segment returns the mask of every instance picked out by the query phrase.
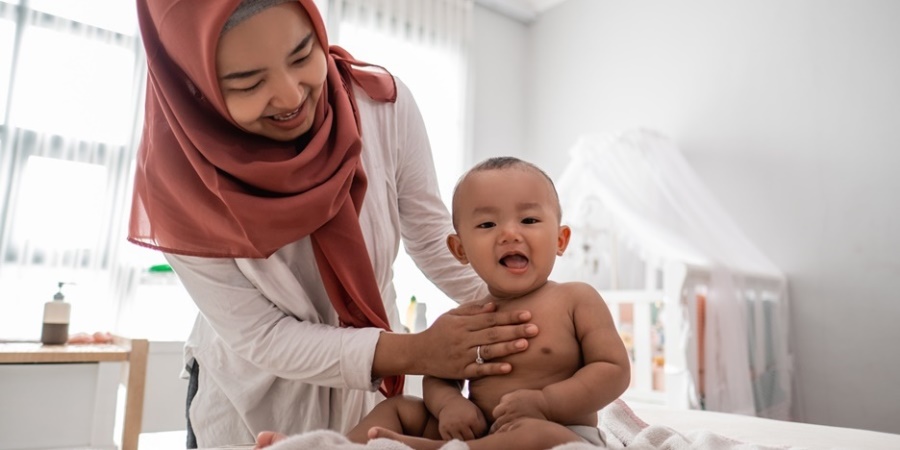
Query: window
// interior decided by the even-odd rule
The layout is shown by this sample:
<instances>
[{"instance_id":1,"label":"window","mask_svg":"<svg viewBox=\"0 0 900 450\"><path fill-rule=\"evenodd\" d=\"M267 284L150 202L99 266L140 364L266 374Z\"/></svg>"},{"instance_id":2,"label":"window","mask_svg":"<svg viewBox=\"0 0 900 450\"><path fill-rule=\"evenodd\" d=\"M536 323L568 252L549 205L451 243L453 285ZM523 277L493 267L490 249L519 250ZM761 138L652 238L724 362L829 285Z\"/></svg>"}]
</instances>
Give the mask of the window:
<instances>
[{"instance_id":1,"label":"window","mask_svg":"<svg viewBox=\"0 0 900 450\"><path fill-rule=\"evenodd\" d=\"M135 135L142 96L144 63L133 3L116 0L33 0L26 2L0 0L0 109L0 277L0 339L36 339L40 334L43 303L53 298L58 282L66 282L63 292L72 304L72 331L111 331L117 319L124 257L124 226L128 202Z\"/></svg>"},{"instance_id":2,"label":"window","mask_svg":"<svg viewBox=\"0 0 900 450\"><path fill-rule=\"evenodd\" d=\"M165 262L161 254L128 243L125 239L130 206L134 156L141 129L146 66L133 2L118 0L0 0L0 339L37 339L40 334L43 304L53 298L59 282L67 283L62 290L72 305L71 332L113 331L153 339L183 340L192 325L197 310L172 273L147 269ZM463 165L466 60L471 0L396 2L374 2L363 0L321 0L322 11L328 15L333 43L343 44L361 59L381 64L403 79L415 95L428 127L443 195L448 198ZM429 305L429 318L456 306L421 275L403 254L396 265L398 300L403 308L413 294Z\"/></svg>"},{"instance_id":3,"label":"window","mask_svg":"<svg viewBox=\"0 0 900 450\"><path fill-rule=\"evenodd\" d=\"M401 79L410 88L423 115L430 141L442 196L449 208L453 187L463 171L467 132L465 124L467 97L467 43L472 6L471 1L374 2L362 0L331 0L327 5L332 43L346 48L355 58L382 66ZM427 316L429 324L439 315L457 305L426 279L401 247L394 269L398 311L405 311L412 296L428 305Z\"/></svg>"}]
</instances>

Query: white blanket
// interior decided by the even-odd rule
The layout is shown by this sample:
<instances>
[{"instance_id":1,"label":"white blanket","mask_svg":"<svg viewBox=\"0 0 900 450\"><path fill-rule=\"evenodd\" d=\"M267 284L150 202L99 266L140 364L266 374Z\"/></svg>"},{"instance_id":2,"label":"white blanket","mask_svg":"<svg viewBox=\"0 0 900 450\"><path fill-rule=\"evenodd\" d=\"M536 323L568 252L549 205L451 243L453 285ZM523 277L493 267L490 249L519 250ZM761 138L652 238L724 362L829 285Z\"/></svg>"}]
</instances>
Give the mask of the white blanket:
<instances>
[{"instance_id":1,"label":"white blanket","mask_svg":"<svg viewBox=\"0 0 900 450\"><path fill-rule=\"evenodd\" d=\"M757 445L741 442L706 431L694 431L687 433L681 433L671 428L659 425L649 425L642 420L621 400L617 400L600 411L599 427L605 435L608 448L683 450L691 449L702 450L768 450L789 448ZM364 445L350 442L341 434L327 430L320 430L293 436L270 447L271 450L325 449L334 450L413 450L405 444L387 439L374 439ZM599 448L587 443L568 443L554 448L553 450L591 450ZM462 441L454 440L446 443L441 450L467 450L468 446Z\"/></svg>"}]
</instances>

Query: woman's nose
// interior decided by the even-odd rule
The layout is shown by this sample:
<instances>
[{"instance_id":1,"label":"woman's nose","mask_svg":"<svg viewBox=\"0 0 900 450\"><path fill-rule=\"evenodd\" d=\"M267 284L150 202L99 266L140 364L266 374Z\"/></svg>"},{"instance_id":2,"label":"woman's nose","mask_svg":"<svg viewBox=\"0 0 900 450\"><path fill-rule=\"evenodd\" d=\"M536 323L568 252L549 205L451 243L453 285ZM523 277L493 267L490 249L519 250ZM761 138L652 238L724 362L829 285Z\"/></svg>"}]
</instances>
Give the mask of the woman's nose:
<instances>
[{"instance_id":1,"label":"woman's nose","mask_svg":"<svg viewBox=\"0 0 900 450\"><path fill-rule=\"evenodd\" d=\"M278 77L273 86L272 98L270 102L272 106L281 109L292 110L301 104L304 96L304 92L299 82L287 74Z\"/></svg>"}]
</instances>

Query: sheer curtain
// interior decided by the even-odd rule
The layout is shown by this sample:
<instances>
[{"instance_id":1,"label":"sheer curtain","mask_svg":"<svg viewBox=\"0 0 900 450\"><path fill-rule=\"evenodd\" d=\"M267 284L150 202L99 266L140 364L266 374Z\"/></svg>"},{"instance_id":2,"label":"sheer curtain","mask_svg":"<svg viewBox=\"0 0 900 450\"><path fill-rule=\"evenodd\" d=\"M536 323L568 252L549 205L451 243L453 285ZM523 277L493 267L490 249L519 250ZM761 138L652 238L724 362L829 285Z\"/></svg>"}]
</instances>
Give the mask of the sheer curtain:
<instances>
[{"instance_id":1,"label":"sheer curtain","mask_svg":"<svg viewBox=\"0 0 900 450\"><path fill-rule=\"evenodd\" d=\"M160 254L126 243L125 238L136 147L140 136L146 68L132 0L0 0L0 339L37 339L40 334L43 303L53 298L58 282L66 282L63 291L72 305L71 332L113 331L160 340L185 339L197 311L172 273L151 269L166 263ZM328 20L331 38L361 59L385 66L411 87L425 118L444 196L448 196L463 166L466 143L465 109L468 95L466 80L472 9L472 0L348 1L320 0L319 5ZM399 301L405 304L413 294L428 304L430 318L455 305L420 274L403 253L396 266Z\"/></svg>"},{"instance_id":2,"label":"sheer curtain","mask_svg":"<svg viewBox=\"0 0 900 450\"><path fill-rule=\"evenodd\" d=\"M73 305L70 331L115 330L125 242L123 228L129 201L130 181L144 81L143 51L138 37L134 4L117 0L54 1L50 0L1 0L0 5L0 123L0 321L0 338L36 339L40 334L43 302L51 300L59 282L68 283L62 290Z\"/></svg>"},{"instance_id":3,"label":"sheer curtain","mask_svg":"<svg viewBox=\"0 0 900 450\"><path fill-rule=\"evenodd\" d=\"M340 45L360 60L380 65L402 80L411 90L423 115L430 140L442 195L449 207L453 186L464 169L468 132L466 124L468 97L469 50L472 33L473 0L322 0L319 5L326 15L331 42ZM457 305L425 279L402 249L394 266L399 309L403 312L412 295L426 304L429 323L441 313Z\"/></svg>"}]
</instances>

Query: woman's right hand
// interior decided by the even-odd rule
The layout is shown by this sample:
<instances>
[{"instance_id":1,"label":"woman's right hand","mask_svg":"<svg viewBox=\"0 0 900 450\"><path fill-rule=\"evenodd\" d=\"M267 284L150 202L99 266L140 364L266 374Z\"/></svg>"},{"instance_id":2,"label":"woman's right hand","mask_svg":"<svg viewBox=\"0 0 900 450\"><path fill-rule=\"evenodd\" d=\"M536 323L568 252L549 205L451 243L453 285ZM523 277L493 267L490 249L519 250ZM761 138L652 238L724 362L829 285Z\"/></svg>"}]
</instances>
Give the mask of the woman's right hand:
<instances>
[{"instance_id":1,"label":"woman's right hand","mask_svg":"<svg viewBox=\"0 0 900 450\"><path fill-rule=\"evenodd\" d=\"M417 373L451 379L460 379L509 373L513 368L506 362L492 362L493 359L524 351L528 346L528 339L537 335L539 331L536 325L528 323L531 318L531 312L525 310L497 312L494 303L473 303L460 306L442 315L427 329L415 334L417 351L414 353L420 355L413 373ZM479 354L485 362L481 363L475 362Z\"/></svg>"}]
</instances>

